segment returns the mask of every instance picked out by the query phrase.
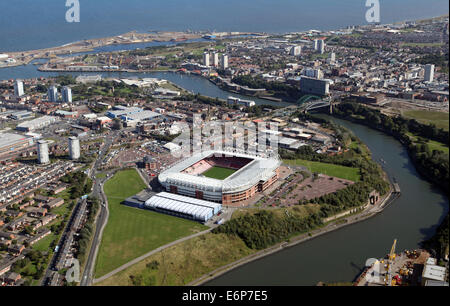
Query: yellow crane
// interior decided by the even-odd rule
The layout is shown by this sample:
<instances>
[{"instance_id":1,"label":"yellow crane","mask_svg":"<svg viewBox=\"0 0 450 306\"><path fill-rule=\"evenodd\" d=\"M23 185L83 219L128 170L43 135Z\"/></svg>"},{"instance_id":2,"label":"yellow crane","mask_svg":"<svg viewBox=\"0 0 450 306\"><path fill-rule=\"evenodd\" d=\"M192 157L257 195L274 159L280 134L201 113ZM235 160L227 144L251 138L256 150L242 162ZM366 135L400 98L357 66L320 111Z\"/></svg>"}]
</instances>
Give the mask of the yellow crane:
<instances>
[{"instance_id":1,"label":"yellow crane","mask_svg":"<svg viewBox=\"0 0 450 306\"><path fill-rule=\"evenodd\" d=\"M387 262L386 268L387 274L385 278L385 285L388 286L392 286L392 272L391 270L396 256L395 251L397 240L398 239L394 239L393 245L392 245Z\"/></svg>"}]
</instances>

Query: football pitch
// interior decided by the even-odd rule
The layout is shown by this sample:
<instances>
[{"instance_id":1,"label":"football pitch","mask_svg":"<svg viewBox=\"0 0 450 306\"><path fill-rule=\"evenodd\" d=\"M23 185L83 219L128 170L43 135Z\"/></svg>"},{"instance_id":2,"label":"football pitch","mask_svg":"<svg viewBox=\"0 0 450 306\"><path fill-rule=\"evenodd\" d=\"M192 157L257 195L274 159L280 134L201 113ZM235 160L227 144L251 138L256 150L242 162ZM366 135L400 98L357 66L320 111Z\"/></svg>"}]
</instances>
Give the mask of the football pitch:
<instances>
[{"instance_id":1,"label":"football pitch","mask_svg":"<svg viewBox=\"0 0 450 306\"><path fill-rule=\"evenodd\" d=\"M223 180L229 176L237 171L233 169L216 166L215 166L210 169L206 171L203 173L201 174L207 177L222 180Z\"/></svg>"}]
</instances>

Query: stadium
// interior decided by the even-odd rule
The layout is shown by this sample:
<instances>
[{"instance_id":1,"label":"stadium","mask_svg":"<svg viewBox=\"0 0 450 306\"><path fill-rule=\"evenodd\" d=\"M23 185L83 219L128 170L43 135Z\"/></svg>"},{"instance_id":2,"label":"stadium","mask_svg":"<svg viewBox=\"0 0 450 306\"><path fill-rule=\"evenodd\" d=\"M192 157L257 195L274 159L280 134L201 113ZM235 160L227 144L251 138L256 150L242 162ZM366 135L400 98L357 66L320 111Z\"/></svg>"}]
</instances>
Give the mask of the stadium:
<instances>
[{"instance_id":1,"label":"stadium","mask_svg":"<svg viewBox=\"0 0 450 306\"><path fill-rule=\"evenodd\" d=\"M279 169L281 162L278 157L268 157L260 155L227 151L214 151L210 150L195 154L190 157L180 161L161 173L158 178L160 182L167 192L183 195L199 199L216 202L228 206L242 206L246 205L245 201L249 200L256 194L265 190L275 182L276 182L279 176Z\"/></svg>"}]
</instances>

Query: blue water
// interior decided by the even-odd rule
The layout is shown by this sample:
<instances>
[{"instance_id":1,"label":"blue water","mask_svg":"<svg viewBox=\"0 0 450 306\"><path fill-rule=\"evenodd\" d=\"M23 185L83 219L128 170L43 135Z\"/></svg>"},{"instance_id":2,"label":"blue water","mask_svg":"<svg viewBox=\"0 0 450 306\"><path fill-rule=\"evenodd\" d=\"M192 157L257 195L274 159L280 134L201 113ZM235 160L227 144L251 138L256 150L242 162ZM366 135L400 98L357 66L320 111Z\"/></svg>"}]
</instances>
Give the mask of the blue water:
<instances>
[{"instance_id":1,"label":"blue water","mask_svg":"<svg viewBox=\"0 0 450 306\"><path fill-rule=\"evenodd\" d=\"M81 10L81 23L66 23L65 18L66 9L65 4L66 0L0 0L0 52L26 50L56 46L80 40L121 34L133 30L144 32L152 30L178 30L259 31L275 33L313 29L334 29L348 25L365 24L365 0L211 0L80 0ZM410 19L430 17L448 13L448 2L444 0L381 0L381 22L385 23Z\"/></svg>"}]
</instances>

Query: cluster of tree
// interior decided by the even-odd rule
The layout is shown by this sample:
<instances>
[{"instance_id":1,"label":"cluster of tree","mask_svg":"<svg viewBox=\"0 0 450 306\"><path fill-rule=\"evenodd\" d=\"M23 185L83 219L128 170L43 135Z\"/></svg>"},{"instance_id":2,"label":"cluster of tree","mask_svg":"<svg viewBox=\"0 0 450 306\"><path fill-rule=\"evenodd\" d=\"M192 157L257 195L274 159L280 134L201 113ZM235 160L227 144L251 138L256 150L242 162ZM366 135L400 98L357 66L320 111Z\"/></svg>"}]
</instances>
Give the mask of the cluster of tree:
<instances>
[{"instance_id":1,"label":"cluster of tree","mask_svg":"<svg viewBox=\"0 0 450 306\"><path fill-rule=\"evenodd\" d=\"M93 226L95 221L95 217L98 211L99 207L99 202L98 198L94 197L89 197L87 201L87 207L88 213L86 222L82 229L80 230L77 242L77 258L80 262L84 262L86 254L93 231Z\"/></svg>"},{"instance_id":2,"label":"cluster of tree","mask_svg":"<svg viewBox=\"0 0 450 306\"><path fill-rule=\"evenodd\" d=\"M434 236L428 240L422 243L423 247L432 250L437 250L435 255L441 258L445 258L445 257L449 252L449 214L447 214L442 223L438 227Z\"/></svg>"},{"instance_id":3,"label":"cluster of tree","mask_svg":"<svg viewBox=\"0 0 450 306\"><path fill-rule=\"evenodd\" d=\"M72 87L73 94L79 97L79 99L87 99L94 96L100 96L117 97L122 98L131 99L142 96L143 92L139 87L122 83L116 83L112 81L107 81L101 80L92 85L82 84L78 84Z\"/></svg>"},{"instance_id":4,"label":"cluster of tree","mask_svg":"<svg viewBox=\"0 0 450 306\"><path fill-rule=\"evenodd\" d=\"M308 202L320 204L320 217L326 218L334 215L342 211L357 207L360 207L364 205L368 202L370 192L374 189L368 184L363 182L358 182L348 187L335 192L336 193L327 194Z\"/></svg>"},{"instance_id":5,"label":"cluster of tree","mask_svg":"<svg viewBox=\"0 0 450 306\"><path fill-rule=\"evenodd\" d=\"M256 105L247 108L247 113L252 117L259 117L263 115L263 111L264 109L268 109L272 110L277 109L277 107L270 105Z\"/></svg>"},{"instance_id":6,"label":"cluster of tree","mask_svg":"<svg viewBox=\"0 0 450 306\"><path fill-rule=\"evenodd\" d=\"M50 252L46 255L40 251L36 250L30 250L25 256L25 258L15 262L12 268L13 272L19 273L23 276L32 278L38 281L42 277L45 271L45 268L50 257Z\"/></svg>"},{"instance_id":7,"label":"cluster of tree","mask_svg":"<svg viewBox=\"0 0 450 306\"><path fill-rule=\"evenodd\" d=\"M197 93L198 94L188 94L182 95L179 99L179 100L184 101L191 101L204 104L219 106L225 106L226 102L219 100L219 98L218 97L214 98L201 95Z\"/></svg>"},{"instance_id":8,"label":"cluster of tree","mask_svg":"<svg viewBox=\"0 0 450 306\"><path fill-rule=\"evenodd\" d=\"M71 199L75 199L80 197L90 192L92 188L92 180L88 179L88 177L82 170L70 173L69 173L62 177L60 180L65 183L70 184L71 186L69 190Z\"/></svg>"},{"instance_id":9,"label":"cluster of tree","mask_svg":"<svg viewBox=\"0 0 450 306\"><path fill-rule=\"evenodd\" d=\"M408 134L409 132L424 138L440 142L448 146L449 144L449 132L438 128L432 124L422 124L413 119L407 119L400 116L396 117L392 117L385 115L378 111L356 103L350 102L346 102L338 105L335 109L335 115L382 131L393 136L407 146L409 154L418 171L430 181L440 187L448 193L449 189L449 155L441 151L436 150L432 151L426 143L418 144L414 143Z\"/></svg>"},{"instance_id":10,"label":"cluster of tree","mask_svg":"<svg viewBox=\"0 0 450 306\"><path fill-rule=\"evenodd\" d=\"M247 86L247 87L256 89L263 88L268 91L273 92L275 96L287 98L290 100L296 100L300 99L302 95L299 89L295 87L285 83L274 81L269 82L264 80L263 78L259 76L253 77L249 75L243 75L232 78L232 82L242 86Z\"/></svg>"},{"instance_id":11,"label":"cluster of tree","mask_svg":"<svg viewBox=\"0 0 450 306\"><path fill-rule=\"evenodd\" d=\"M442 72L447 73L448 75L449 54L448 52L444 54L436 53L432 53L426 54L426 55L415 60L415 64L416 63L424 65L429 64L433 64L437 67L440 67Z\"/></svg>"},{"instance_id":12,"label":"cluster of tree","mask_svg":"<svg viewBox=\"0 0 450 306\"><path fill-rule=\"evenodd\" d=\"M171 142L181 134L180 132L180 134L168 135L155 134L151 134L151 135L154 139L162 142L163 141L167 142Z\"/></svg>"},{"instance_id":13,"label":"cluster of tree","mask_svg":"<svg viewBox=\"0 0 450 306\"><path fill-rule=\"evenodd\" d=\"M247 214L238 218L229 221L211 231L216 234L221 233L238 236L250 249L263 249L287 239L293 235L309 231L321 225L322 221L319 214L312 214L306 218L302 218L292 214L289 214L283 217L279 217L269 210L262 210L254 214Z\"/></svg>"},{"instance_id":14,"label":"cluster of tree","mask_svg":"<svg viewBox=\"0 0 450 306\"><path fill-rule=\"evenodd\" d=\"M62 86L66 86L76 84L76 79L71 75L60 75L55 78L55 82L61 85Z\"/></svg>"}]
</instances>

